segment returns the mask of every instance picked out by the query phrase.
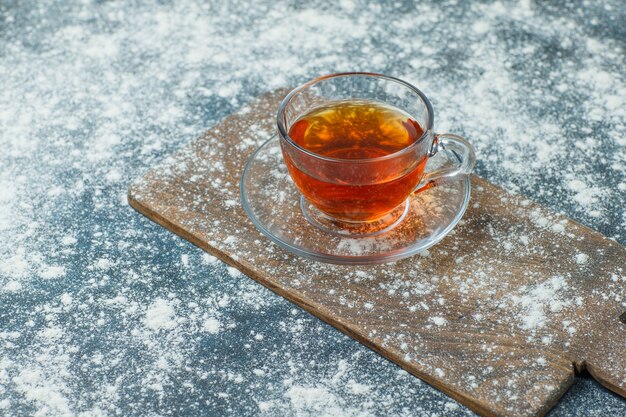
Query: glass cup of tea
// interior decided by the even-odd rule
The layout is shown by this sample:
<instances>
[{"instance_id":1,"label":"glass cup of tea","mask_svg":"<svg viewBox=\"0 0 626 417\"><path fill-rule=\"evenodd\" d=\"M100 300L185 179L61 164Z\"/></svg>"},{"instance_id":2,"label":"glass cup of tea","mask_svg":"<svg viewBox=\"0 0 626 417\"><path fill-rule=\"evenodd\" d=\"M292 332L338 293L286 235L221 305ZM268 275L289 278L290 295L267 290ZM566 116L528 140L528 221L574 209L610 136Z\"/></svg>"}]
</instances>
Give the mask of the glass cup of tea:
<instances>
[{"instance_id":1,"label":"glass cup of tea","mask_svg":"<svg viewBox=\"0 0 626 417\"><path fill-rule=\"evenodd\" d=\"M393 77L371 73L338 73L317 78L291 91L280 104L277 118L278 132L283 157L289 173L302 196L300 203L304 215L309 222L326 231L341 235L372 235L386 232L400 223L408 211L411 194L425 190L442 182L469 175L475 163L475 153L471 144L462 137L451 134L437 134L433 132L433 111L431 103L421 91L407 82ZM456 163L425 173L427 160L443 150L448 153Z\"/></svg>"}]
</instances>

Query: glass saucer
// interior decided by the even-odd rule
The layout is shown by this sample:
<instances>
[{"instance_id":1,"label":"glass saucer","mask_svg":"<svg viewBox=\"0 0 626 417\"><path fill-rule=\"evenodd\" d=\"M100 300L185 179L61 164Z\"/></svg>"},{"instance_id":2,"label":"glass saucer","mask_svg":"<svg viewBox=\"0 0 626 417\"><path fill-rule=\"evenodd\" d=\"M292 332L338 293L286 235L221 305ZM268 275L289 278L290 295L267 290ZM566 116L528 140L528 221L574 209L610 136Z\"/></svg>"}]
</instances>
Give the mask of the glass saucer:
<instances>
[{"instance_id":1,"label":"glass saucer","mask_svg":"<svg viewBox=\"0 0 626 417\"><path fill-rule=\"evenodd\" d=\"M323 262L339 264L371 264L395 261L411 256L430 248L446 236L460 220L468 205L470 198L470 181L469 176L441 184L410 196L407 200L408 210L399 223L388 231L372 235L358 236L331 233L311 224L301 209L301 195L294 184L283 161L278 136L273 136L253 153L246 163L240 184L241 198L244 209L254 224L263 234L283 248L297 255ZM428 172L451 163L446 151L429 160L426 168Z\"/></svg>"}]
</instances>

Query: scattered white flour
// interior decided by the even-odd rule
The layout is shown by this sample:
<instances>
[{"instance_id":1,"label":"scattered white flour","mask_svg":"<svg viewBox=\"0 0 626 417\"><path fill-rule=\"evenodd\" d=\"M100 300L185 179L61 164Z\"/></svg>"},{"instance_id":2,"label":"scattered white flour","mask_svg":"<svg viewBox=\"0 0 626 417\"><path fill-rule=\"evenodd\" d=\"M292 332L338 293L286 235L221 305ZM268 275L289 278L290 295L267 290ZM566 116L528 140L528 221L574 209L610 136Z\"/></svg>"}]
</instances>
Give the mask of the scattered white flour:
<instances>
[{"instance_id":1,"label":"scattered white flour","mask_svg":"<svg viewBox=\"0 0 626 417\"><path fill-rule=\"evenodd\" d=\"M443 317L438 316L434 316L429 318L429 321L433 322L435 325L439 326L443 326L447 324L447 320Z\"/></svg>"},{"instance_id":2,"label":"scattered white flour","mask_svg":"<svg viewBox=\"0 0 626 417\"><path fill-rule=\"evenodd\" d=\"M61 296L61 303L66 306L72 304L73 300L72 296L70 294L66 293Z\"/></svg>"},{"instance_id":3,"label":"scattered white flour","mask_svg":"<svg viewBox=\"0 0 626 417\"><path fill-rule=\"evenodd\" d=\"M70 246L76 243L77 241L77 239L75 237L71 236L64 236L61 241L62 245L66 246Z\"/></svg>"},{"instance_id":4,"label":"scattered white flour","mask_svg":"<svg viewBox=\"0 0 626 417\"><path fill-rule=\"evenodd\" d=\"M459 405L456 403L450 402L446 402L444 406L446 410L455 411L459 409Z\"/></svg>"},{"instance_id":5,"label":"scattered white flour","mask_svg":"<svg viewBox=\"0 0 626 417\"><path fill-rule=\"evenodd\" d=\"M105 175L105 179L109 182L114 183L120 181L122 178L122 174L116 169L114 169L110 171Z\"/></svg>"},{"instance_id":6,"label":"scattered white flour","mask_svg":"<svg viewBox=\"0 0 626 417\"><path fill-rule=\"evenodd\" d=\"M583 265L587 263L589 259L589 255L583 253L579 253L575 255L575 262L580 265Z\"/></svg>"},{"instance_id":7,"label":"scattered white flour","mask_svg":"<svg viewBox=\"0 0 626 417\"><path fill-rule=\"evenodd\" d=\"M3 290L9 292L15 292L20 290L21 288L22 290L22 285L20 282L16 281L9 281L4 285Z\"/></svg>"},{"instance_id":8,"label":"scattered white flour","mask_svg":"<svg viewBox=\"0 0 626 417\"><path fill-rule=\"evenodd\" d=\"M113 263L110 259L106 258L101 258L96 261L95 266L96 268L100 270L105 271L111 268L113 264Z\"/></svg>"},{"instance_id":9,"label":"scattered white flour","mask_svg":"<svg viewBox=\"0 0 626 417\"><path fill-rule=\"evenodd\" d=\"M228 273L231 277L235 278L243 276L242 272L235 268L230 266L226 268Z\"/></svg>"},{"instance_id":10,"label":"scattered white flour","mask_svg":"<svg viewBox=\"0 0 626 417\"><path fill-rule=\"evenodd\" d=\"M30 265L25 255L25 247L20 247L16 249L14 253L10 253L4 259L0 259L0 273L5 274L12 278L22 278L26 276L30 268Z\"/></svg>"},{"instance_id":11,"label":"scattered white flour","mask_svg":"<svg viewBox=\"0 0 626 417\"><path fill-rule=\"evenodd\" d=\"M211 334L215 334L219 333L221 326L221 325L220 321L215 318L210 318L206 320L205 320L203 325L203 329L207 332Z\"/></svg>"},{"instance_id":12,"label":"scattered white flour","mask_svg":"<svg viewBox=\"0 0 626 417\"><path fill-rule=\"evenodd\" d=\"M50 326L52 327L47 327L43 329L39 332L39 336L44 340L47 342L52 341L52 340L61 338L63 335L63 331L61 328L54 326Z\"/></svg>"},{"instance_id":13,"label":"scattered white flour","mask_svg":"<svg viewBox=\"0 0 626 417\"><path fill-rule=\"evenodd\" d=\"M45 266L40 270L39 275L41 278L46 279L54 279L59 278L65 275L66 271L65 272L65 267L61 266Z\"/></svg>"},{"instance_id":14,"label":"scattered white flour","mask_svg":"<svg viewBox=\"0 0 626 417\"><path fill-rule=\"evenodd\" d=\"M207 253L203 253L201 257L202 261L203 264L208 265L213 265L219 263L219 259Z\"/></svg>"},{"instance_id":15,"label":"scattered white flour","mask_svg":"<svg viewBox=\"0 0 626 417\"><path fill-rule=\"evenodd\" d=\"M355 407L348 406L343 398L338 396L337 393L330 391L326 386L300 386L296 385L289 388L286 392L285 396L289 401L290 408L295 415L300 416L304 416L313 415L321 417L333 417L338 416L353 417L371 415L362 411L363 406Z\"/></svg>"},{"instance_id":16,"label":"scattered white flour","mask_svg":"<svg viewBox=\"0 0 626 417\"><path fill-rule=\"evenodd\" d=\"M338 400L336 396L331 393L324 387L311 387L293 386L286 392L286 396L291 402L293 407L301 412L305 410L318 412L321 415L333 416L334 415L340 415L342 410L338 408Z\"/></svg>"},{"instance_id":17,"label":"scattered white flour","mask_svg":"<svg viewBox=\"0 0 626 417\"><path fill-rule=\"evenodd\" d=\"M152 330L166 330L173 329L176 325L174 308L172 306L168 301L161 298L158 298L147 308L143 322L145 326Z\"/></svg>"},{"instance_id":18,"label":"scattered white flour","mask_svg":"<svg viewBox=\"0 0 626 417\"><path fill-rule=\"evenodd\" d=\"M521 308L520 317L520 328L533 331L544 327L548 318L547 316L552 308L553 312L559 311L564 307L569 305L569 301L563 296L567 288L567 281L562 277L556 276L530 288L521 288L522 295L513 295L509 297L513 304Z\"/></svg>"},{"instance_id":19,"label":"scattered white flour","mask_svg":"<svg viewBox=\"0 0 626 417\"><path fill-rule=\"evenodd\" d=\"M588 187L585 183L577 179L569 181L568 188L575 193L574 200L585 208L590 207L598 202L598 198L599 190L592 187Z\"/></svg>"},{"instance_id":20,"label":"scattered white flour","mask_svg":"<svg viewBox=\"0 0 626 417\"><path fill-rule=\"evenodd\" d=\"M346 384L352 393L359 395L362 395L367 393L371 391L371 386L360 383L357 382L353 380L349 380L347 384Z\"/></svg>"},{"instance_id":21,"label":"scattered white flour","mask_svg":"<svg viewBox=\"0 0 626 417\"><path fill-rule=\"evenodd\" d=\"M46 415L65 416L73 415L70 407L69 402L63 392L66 385L59 381L60 375L45 375L40 368L24 368L11 380L15 386L16 390L22 393L28 401L35 403L38 407L38 415L42 416Z\"/></svg>"}]
</instances>

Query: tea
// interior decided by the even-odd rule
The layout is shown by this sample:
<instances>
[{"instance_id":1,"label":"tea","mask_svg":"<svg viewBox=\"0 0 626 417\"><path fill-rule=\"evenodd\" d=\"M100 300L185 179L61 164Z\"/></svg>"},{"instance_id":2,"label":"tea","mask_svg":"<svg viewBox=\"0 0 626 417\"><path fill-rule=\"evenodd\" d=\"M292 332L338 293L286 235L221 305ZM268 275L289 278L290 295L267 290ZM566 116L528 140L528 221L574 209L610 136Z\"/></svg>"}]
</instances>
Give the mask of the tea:
<instances>
[{"instance_id":1,"label":"tea","mask_svg":"<svg viewBox=\"0 0 626 417\"><path fill-rule=\"evenodd\" d=\"M344 160L339 163L334 161L320 161L316 163L309 163L306 169L291 157L288 152L283 152L285 161L292 177L303 195L316 207L333 218L346 221L368 221L380 218L401 204L413 190L422 177L427 158L424 152L404 158L387 158L368 161L373 158L379 158L399 152L418 141L423 133L422 127L411 116L397 108L378 102L362 100L350 100L337 102L313 109L294 122L288 132L290 138L303 148L319 156Z\"/></svg>"}]
</instances>

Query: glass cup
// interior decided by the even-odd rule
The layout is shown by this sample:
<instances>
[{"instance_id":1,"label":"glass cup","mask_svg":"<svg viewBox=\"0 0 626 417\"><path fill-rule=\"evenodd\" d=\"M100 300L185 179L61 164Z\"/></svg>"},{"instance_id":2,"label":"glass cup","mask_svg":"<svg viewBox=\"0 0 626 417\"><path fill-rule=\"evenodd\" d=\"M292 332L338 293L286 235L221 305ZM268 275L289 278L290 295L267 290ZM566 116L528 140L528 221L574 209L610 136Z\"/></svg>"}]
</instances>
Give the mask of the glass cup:
<instances>
[{"instance_id":1,"label":"glass cup","mask_svg":"<svg viewBox=\"0 0 626 417\"><path fill-rule=\"evenodd\" d=\"M398 225L408 212L411 194L425 190L442 182L456 179L471 174L475 161L475 153L471 144L462 137L451 134L437 134L433 132L433 112L432 105L423 93L409 83L393 77L371 73L338 73L317 78L291 91L280 104L277 117L278 133L284 161L295 184L302 195L300 206L307 220L314 225L328 232L344 235L368 235L382 233ZM423 133L419 139L397 152L378 157L362 159L341 159L318 154L304 148L289 137L290 128L303 116L320 107L351 100L372 102L394 107L405 113L421 126ZM455 163L444 168L425 173L426 161L441 151L446 151Z\"/></svg>"}]
</instances>

